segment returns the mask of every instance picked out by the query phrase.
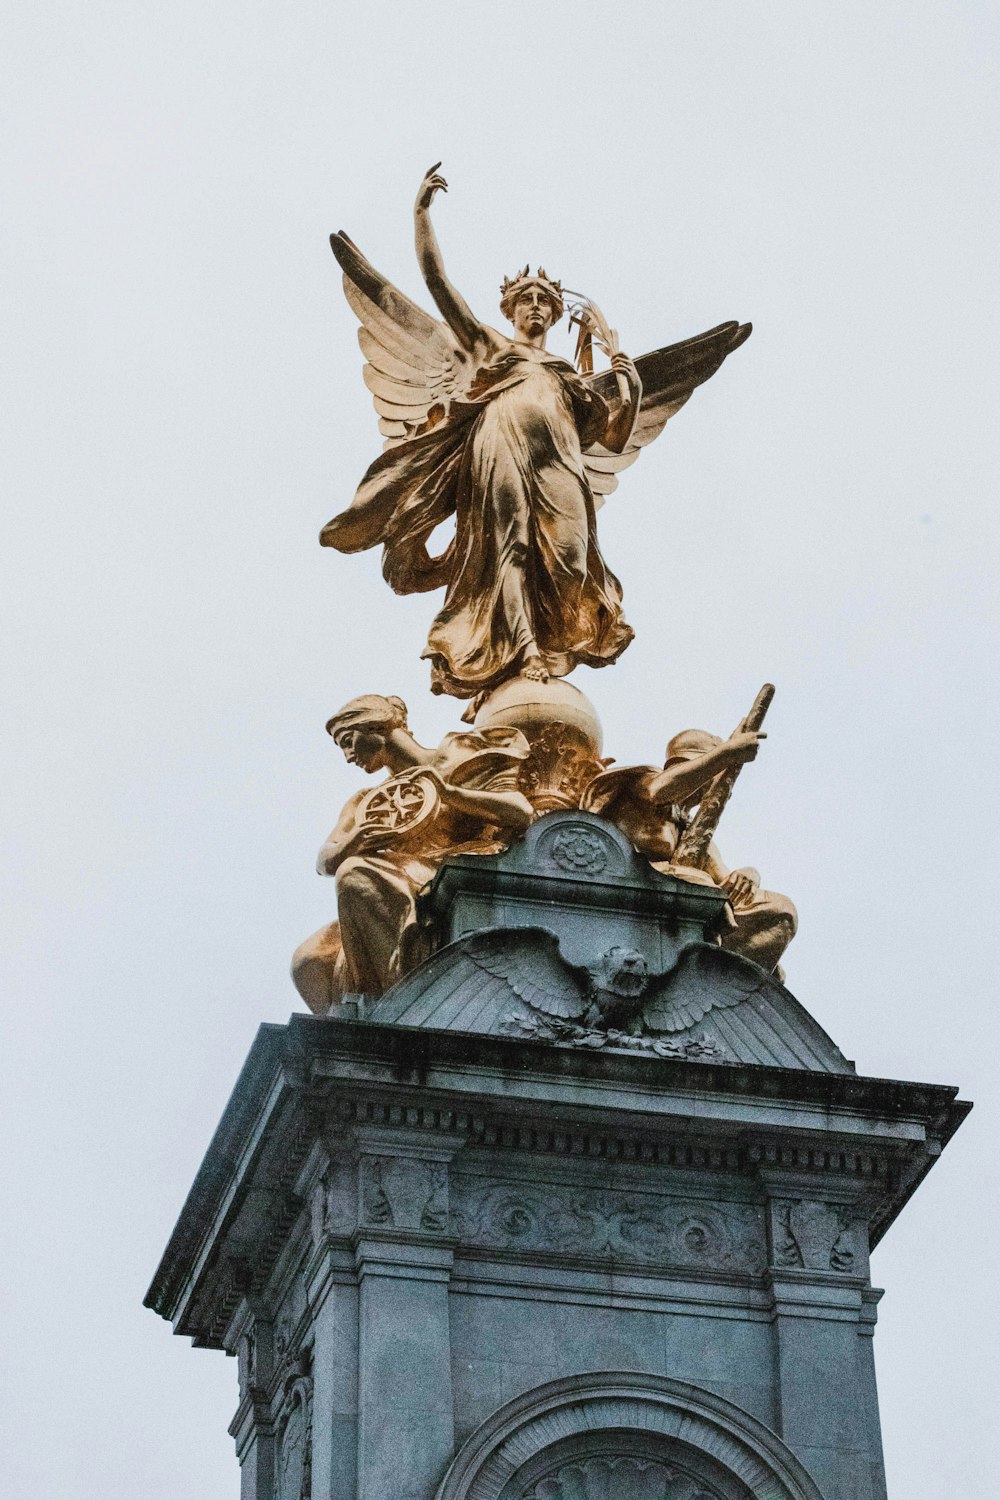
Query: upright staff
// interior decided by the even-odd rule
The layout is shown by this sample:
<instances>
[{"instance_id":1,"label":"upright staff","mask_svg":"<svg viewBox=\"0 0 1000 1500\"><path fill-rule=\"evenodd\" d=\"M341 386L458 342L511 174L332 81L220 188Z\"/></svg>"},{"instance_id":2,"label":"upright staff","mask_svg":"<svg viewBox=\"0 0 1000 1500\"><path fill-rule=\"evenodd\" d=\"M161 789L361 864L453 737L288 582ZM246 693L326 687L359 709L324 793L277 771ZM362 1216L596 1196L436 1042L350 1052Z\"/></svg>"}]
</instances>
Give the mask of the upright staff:
<instances>
[{"instance_id":1,"label":"upright staff","mask_svg":"<svg viewBox=\"0 0 1000 1500\"><path fill-rule=\"evenodd\" d=\"M703 869L707 859L711 843L742 766L737 765L719 772L714 778L702 798L697 812L680 839L673 857L674 864ZM775 693L775 686L766 682L761 688L748 715L742 720L734 734L759 731Z\"/></svg>"}]
</instances>

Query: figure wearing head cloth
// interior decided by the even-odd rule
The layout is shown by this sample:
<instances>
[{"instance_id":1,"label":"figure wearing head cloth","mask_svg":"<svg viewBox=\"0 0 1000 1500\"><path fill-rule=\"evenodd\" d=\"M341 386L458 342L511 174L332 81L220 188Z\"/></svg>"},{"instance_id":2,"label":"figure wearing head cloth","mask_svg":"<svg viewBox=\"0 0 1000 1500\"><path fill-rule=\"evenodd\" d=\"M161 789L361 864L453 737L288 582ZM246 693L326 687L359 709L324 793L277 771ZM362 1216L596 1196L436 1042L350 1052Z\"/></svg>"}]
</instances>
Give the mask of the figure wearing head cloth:
<instances>
[{"instance_id":1,"label":"figure wearing head cloth","mask_svg":"<svg viewBox=\"0 0 1000 1500\"><path fill-rule=\"evenodd\" d=\"M335 877L338 917L301 944L292 959L292 976L307 1005L321 1015L346 994L379 995L423 956L414 900L447 853L497 853L531 820L532 807L518 789L518 770L529 749L519 731L501 728L448 735L435 750L419 744L408 728L406 704L398 697L365 694L352 699L328 719L326 728L349 762L366 772L388 771L386 780L352 795L318 856L318 872Z\"/></svg>"},{"instance_id":2,"label":"figure wearing head cloth","mask_svg":"<svg viewBox=\"0 0 1000 1500\"><path fill-rule=\"evenodd\" d=\"M403 700L395 696L387 697L375 694L365 694L351 699L326 722L326 731L335 739L345 731L364 727L407 728L407 708Z\"/></svg>"}]
</instances>

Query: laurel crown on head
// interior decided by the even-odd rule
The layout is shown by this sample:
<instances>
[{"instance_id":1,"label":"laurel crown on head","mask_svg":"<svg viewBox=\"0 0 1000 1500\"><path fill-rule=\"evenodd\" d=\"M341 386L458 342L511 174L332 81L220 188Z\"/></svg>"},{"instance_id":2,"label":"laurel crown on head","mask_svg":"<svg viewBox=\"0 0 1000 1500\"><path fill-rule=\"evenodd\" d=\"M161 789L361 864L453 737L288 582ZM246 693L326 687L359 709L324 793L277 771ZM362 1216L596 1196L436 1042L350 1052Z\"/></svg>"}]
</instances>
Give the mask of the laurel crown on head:
<instances>
[{"instance_id":1,"label":"laurel crown on head","mask_svg":"<svg viewBox=\"0 0 1000 1500\"><path fill-rule=\"evenodd\" d=\"M561 282L550 279L543 267L539 267L533 276L530 272L530 264L527 265L512 278L504 277L501 287L500 312L512 322L512 316L518 297L524 290L533 285L539 285L547 295L553 310L553 324L562 317L564 310L564 300Z\"/></svg>"}]
</instances>

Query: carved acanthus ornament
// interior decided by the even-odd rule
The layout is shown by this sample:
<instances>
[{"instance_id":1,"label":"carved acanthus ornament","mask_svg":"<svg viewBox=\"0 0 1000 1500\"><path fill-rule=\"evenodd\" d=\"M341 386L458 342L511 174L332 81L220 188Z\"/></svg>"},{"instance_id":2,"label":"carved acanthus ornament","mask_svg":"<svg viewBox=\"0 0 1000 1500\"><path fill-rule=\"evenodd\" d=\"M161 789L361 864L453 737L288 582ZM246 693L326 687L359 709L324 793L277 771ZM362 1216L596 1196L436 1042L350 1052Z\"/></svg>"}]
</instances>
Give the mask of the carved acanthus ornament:
<instances>
[{"instance_id":1,"label":"carved acanthus ornament","mask_svg":"<svg viewBox=\"0 0 1000 1500\"><path fill-rule=\"evenodd\" d=\"M313 1381L310 1374L298 1373L288 1379L279 1415L276 1468L276 1500L310 1500L312 1492L312 1478Z\"/></svg>"},{"instance_id":2,"label":"carved acanthus ornament","mask_svg":"<svg viewBox=\"0 0 1000 1500\"><path fill-rule=\"evenodd\" d=\"M427 1233L445 1233L448 1227L448 1172L445 1162L423 1160L409 1157L366 1156L362 1163L363 1184L362 1193L364 1223L374 1226Z\"/></svg>"},{"instance_id":3,"label":"carved acanthus ornament","mask_svg":"<svg viewBox=\"0 0 1000 1500\"><path fill-rule=\"evenodd\" d=\"M866 1270L863 1237L855 1218L843 1205L798 1200L772 1204L772 1263L779 1268L857 1274Z\"/></svg>"},{"instance_id":4,"label":"carved acanthus ornament","mask_svg":"<svg viewBox=\"0 0 1000 1500\"><path fill-rule=\"evenodd\" d=\"M241 1399L249 1394L256 1383L257 1373L256 1369L257 1343L255 1330L251 1327L240 1340L237 1352L238 1366L238 1384Z\"/></svg>"},{"instance_id":5,"label":"carved acanthus ornament","mask_svg":"<svg viewBox=\"0 0 1000 1500\"><path fill-rule=\"evenodd\" d=\"M314 1244L319 1245L327 1235L342 1236L350 1234L357 1221L357 1172L350 1144L345 1136L337 1145L310 1193L309 1202L311 1231Z\"/></svg>"},{"instance_id":6,"label":"carved acanthus ornament","mask_svg":"<svg viewBox=\"0 0 1000 1500\"><path fill-rule=\"evenodd\" d=\"M605 767L595 754L592 740L576 727L554 719L528 734L529 753L521 772L520 783L523 791L538 813L557 809L578 807L586 787Z\"/></svg>"}]
</instances>

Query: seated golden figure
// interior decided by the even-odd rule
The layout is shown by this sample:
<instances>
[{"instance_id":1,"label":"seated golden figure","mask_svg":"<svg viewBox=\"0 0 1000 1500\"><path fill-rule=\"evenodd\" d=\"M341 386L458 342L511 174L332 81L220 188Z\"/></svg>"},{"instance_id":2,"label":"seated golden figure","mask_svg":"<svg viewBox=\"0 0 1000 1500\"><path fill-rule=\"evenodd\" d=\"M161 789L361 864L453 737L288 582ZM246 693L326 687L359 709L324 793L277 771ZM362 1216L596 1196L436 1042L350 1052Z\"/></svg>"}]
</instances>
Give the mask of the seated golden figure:
<instances>
[{"instance_id":1,"label":"seated golden figure","mask_svg":"<svg viewBox=\"0 0 1000 1500\"><path fill-rule=\"evenodd\" d=\"M675 851L704 792L720 772L739 767L756 757L760 735L754 731L739 732L726 740L704 731L687 729L669 741L664 769L648 766L613 768L597 776L585 791L581 806L615 823L657 869L689 881L719 886L729 897L729 926L721 937L722 945L781 977L779 962L797 927L797 911L788 897L762 889L760 873L751 867L729 870L713 841L701 869L674 863Z\"/></svg>"},{"instance_id":2,"label":"seated golden figure","mask_svg":"<svg viewBox=\"0 0 1000 1500\"><path fill-rule=\"evenodd\" d=\"M338 918L303 942L292 957L292 976L300 994L313 1011L322 1015L345 994L379 995L421 958L415 899L447 853L497 853L533 818L531 805L518 789L518 771L529 749L520 731L502 727L448 734L435 750L421 746L409 731L406 706L399 698L365 695L351 700L328 721L327 729L349 762L369 773L387 769L388 778L351 796L318 856L318 873L335 877Z\"/></svg>"}]
</instances>

